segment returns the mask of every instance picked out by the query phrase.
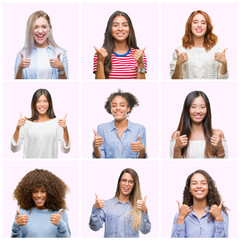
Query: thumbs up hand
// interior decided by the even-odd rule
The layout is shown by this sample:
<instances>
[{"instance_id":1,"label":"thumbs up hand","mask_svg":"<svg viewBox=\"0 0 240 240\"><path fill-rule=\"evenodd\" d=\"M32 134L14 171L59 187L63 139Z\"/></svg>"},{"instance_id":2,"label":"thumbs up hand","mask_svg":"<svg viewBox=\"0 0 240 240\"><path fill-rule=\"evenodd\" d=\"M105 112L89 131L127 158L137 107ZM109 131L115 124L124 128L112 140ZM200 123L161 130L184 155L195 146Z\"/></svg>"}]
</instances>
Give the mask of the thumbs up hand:
<instances>
[{"instance_id":1,"label":"thumbs up hand","mask_svg":"<svg viewBox=\"0 0 240 240\"><path fill-rule=\"evenodd\" d=\"M96 130L93 129L94 135L93 147L96 148L100 147L103 143L104 142L103 138L98 136Z\"/></svg>"},{"instance_id":2,"label":"thumbs up hand","mask_svg":"<svg viewBox=\"0 0 240 240\"><path fill-rule=\"evenodd\" d=\"M95 192L95 202L94 207L98 209L100 209L104 207L105 205L105 203L103 199L98 199L98 196Z\"/></svg>"},{"instance_id":3,"label":"thumbs up hand","mask_svg":"<svg viewBox=\"0 0 240 240\"><path fill-rule=\"evenodd\" d=\"M66 119L68 114L66 114L65 113L64 118L60 119L59 120L58 122L59 126L63 128L64 129L68 128L67 127L66 123Z\"/></svg>"},{"instance_id":4,"label":"thumbs up hand","mask_svg":"<svg viewBox=\"0 0 240 240\"><path fill-rule=\"evenodd\" d=\"M177 63L175 64L181 65L187 61L188 61L188 57L187 53L183 52L184 53L178 53L180 52L176 49L175 49L177 56Z\"/></svg>"},{"instance_id":5,"label":"thumbs up hand","mask_svg":"<svg viewBox=\"0 0 240 240\"><path fill-rule=\"evenodd\" d=\"M28 215L21 215L19 211L20 210L15 210L17 211L17 215L16 222L19 226L23 226L26 225L29 220Z\"/></svg>"},{"instance_id":6,"label":"thumbs up hand","mask_svg":"<svg viewBox=\"0 0 240 240\"><path fill-rule=\"evenodd\" d=\"M143 151L145 152L145 147L142 143L140 137L142 135L138 134L137 138L137 142L132 142L130 145L131 148L133 152L142 152L140 151L144 152Z\"/></svg>"},{"instance_id":7,"label":"thumbs up hand","mask_svg":"<svg viewBox=\"0 0 240 240\"><path fill-rule=\"evenodd\" d=\"M20 69L28 68L30 66L31 60L30 58L25 58L22 52L19 52L21 56L21 60L20 63L18 67Z\"/></svg>"},{"instance_id":8,"label":"thumbs up hand","mask_svg":"<svg viewBox=\"0 0 240 240\"><path fill-rule=\"evenodd\" d=\"M64 70L64 66L60 58L60 57L62 54L63 53L59 53L56 58L53 58L49 60L50 62L50 66L53 68L58 68L59 71Z\"/></svg>"},{"instance_id":9,"label":"thumbs up hand","mask_svg":"<svg viewBox=\"0 0 240 240\"><path fill-rule=\"evenodd\" d=\"M183 224L185 219L192 210L191 209L188 205L184 204L181 207L181 204L177 201L179 212L178 218L177 219L177 223L179 224Z\"/></svg>"},{"instance_id":10,"label":"thumbs up hand","mask_svg":"<svg viewBox=\"0 0 240 240\"><path fill-rule=\"evenodd\" d=\"M146 206L146 202L147 196L146 197L145 195L144 200L137 200L136 205L137 209L138 209L144 212L145 213L147 213L148 210Z\"/></svg>"},{"instance_id":11,"label":"thumbs up hand","mask_svg":"<svg viewBox=\"0 0 240 240\"><path fill-rule=\"evenodd\" d=\"M97 57L98 61L103 63L105 59L108 55L108 54L107 50L103 47L99 49L98 48L94 46L94 48L97 54Z\"/></svg>"},{"instance_id":12,"label":"thumbs up hand","mask_svg":"<svg viewBox=\"0 0 240 240\"><path fill-rule=\"evenodd\" d=\"M134 59L137 61L138 65L144 64L143 63L143 58L144 52L146 48L145 46L142 50L138 49L136 49L133 55Z\"/></svg>"},{"instance_id":13,"label":"thumbs up hand","mask_svg":"<svg viewBox=\"0 0 240 240\"><path fill-rule=\"evenodd\" d=\"M60 209L58 213L59 214L52 214L50 218L50 220L52 224L57 226L61 219L61 216L63 209Z\"/></svg>"},{"instance_id":14,"label":"thumbs up hand","mask_svg":"<svg viewBox=\"0 0 240 240\"><path fill-rule=\"evenodd\" d=\"M218 207L216 204L211 206L210 210L209 211L210 214L214 217L217 222L219 222L223 221L223 218L221 214L222 208L224 201L222 201Z\"/></svg>"},{"instance_id":15,"label":"thumbs up hand","mask_svg":"<svg viewBox=\"0 0 240 240\"><path fill-rule=\"evenodd\" d=\"M25 117L23 117L22 111L20 114L20 119L19 117L17 127L19 128L25 125L26 121Z\"/></svg>"},{"instance_id":16,"label":"thumbs up hand","mask_svg":"<svg viewBox=\"0 0 240 240\"><path fill-rule=\"evenodd\" d=\"M174 147L174 149L179 151L183 148L188 144L188 138L185 134L180 136L180 132L177 132L176 135L176 143Z\"/></svg>"},{"instance_id":17,"label":"thumbs up hand","mask_svg":"<svg viewBox=\"0 0 240 240\"><path fill-rule=\"evenodd\" d=\"M224 51L222 53L220 52L215 53L215 60L223 64L226 64L227 62L226 58L225 53L227 49L224 49Z\"/></svg>"},{"instance_id":18,"label":"thumbs up hand","mask_svg":"<svg viewBox=\"0 0 240 240\"><path fill-rule=\"evenodd\" d=\"M217 132L213 135L212 136L210 140L212 145L215 147L218 153L218 155L222 155L219 153L223 153L224 156L224 148L222 144L222 140L224 137L222 131L218 131L220 132Z\"/></svg>"}]
</instances>

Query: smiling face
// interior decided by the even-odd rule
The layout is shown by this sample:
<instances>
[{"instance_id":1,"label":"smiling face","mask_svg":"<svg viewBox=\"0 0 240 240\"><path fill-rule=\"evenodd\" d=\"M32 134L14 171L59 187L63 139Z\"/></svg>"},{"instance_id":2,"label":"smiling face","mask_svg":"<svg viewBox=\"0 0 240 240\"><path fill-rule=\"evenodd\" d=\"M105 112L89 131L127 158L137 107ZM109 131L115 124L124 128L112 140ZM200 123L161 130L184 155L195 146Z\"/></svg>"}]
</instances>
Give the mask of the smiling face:
<instances>
[{"instance_id":1,"label":"smiling face","mask_svg":"<svg viewBox=\"0 0 240 240\"><path fill-rule=\"evenodd\" d=\"M135 182L131 174L127 173L124 173L121 178L121 179L119 183L120 191L120 197L129 197L133 189Z\"/></svg>"},{"instance_id":2,"label":"smiling face","mask_svg":"<svg viewBox=\"0 0 240 240\"><path fill-rule=\"evenodd\" d=\"M46 114L49 107L49 103L45 95L41 95L38 99L36 105L36 109L39 114L40 115L44 115Z\"/></svg>"},{"instance_id":3,"label":"smiling face","mask_svg":"<svg viewBox=\"0 0 240 240\"><path fill-rule=\"evenodd\" d=\"M45 187L40 187L42 188L35 188L32 193L32 199L34 203L34 207L38 209L46 209L45 203L47 199L47 193Z\"/></svg>"},{"instance_id":4,"label":"smiling face","mask_svg":"<svg viewBox=\"0 0 240 240\"><path fill-rule=\"evenodd\" d=\"M190 191L193 197L193 200L206 200L206 198L208 194L208 184L206 179L204 175L200 173L195 173L192 177L190 183Z\"/></svg>"},{"instance_id":5,"label":"smiling face","mask_svg":"<svg viewBox=\"0 0 240 240\"><path fill-rule=\"evenodd\" d=\"M204 37L205 34L207 30L207 23L205 17L201 14L199 13L195 15L192 21L191 29L193 36L199 38Z\"/></svg>"},{"instance_id":6,"label":"smiling face","mask_svg":"<svg viewBox=\"0 0 240 240\"><path fill-rule=\"evenodd\" d=\"M118 16L113 19L112 30L112 37L113 37L115 41L121 42L126 41L129 35L129 26L128 22L126 18L122 16Z\"/></svg>"},{"instance_id":7,"label":"smiling face","mask_svg":"<svg viewBox=\"0 0 240 240\"><path fill-rule=\"evenodd\" d=\"M117 97L114 97L111 103L111 110L112 114L115 119L115 121L120 121L124 120L127 116L127 114L130 110L130 107L128 107L128 103L126 99L120 96L115 96Z\"/></svg>"},{"instance_id":8,"label":"smiling face","mask_svg":"<svg viewBox=\"0 0 240 240\"><path fill-rule=\"evenodd\" d=\"M206 104L202 96L197 96L192 102L190 106L189 112L190 118L191 119L193 123L201 123L204 119L205 118L207 113L207 109Z\"/></svg>"},{"instance_id":9,"label":"smiling face","mask_svg":"<svg viewBox=\"0 0 240 240\"><path fill-rule=\"evenodd\" d=\"M37 48L46 48L48 45L48 35L51 29L51 28L46 18L42 17L40 17L35 20L34 29L34 33L33 31L34 36L35 44Z\"/></svg>"}]
</instances>

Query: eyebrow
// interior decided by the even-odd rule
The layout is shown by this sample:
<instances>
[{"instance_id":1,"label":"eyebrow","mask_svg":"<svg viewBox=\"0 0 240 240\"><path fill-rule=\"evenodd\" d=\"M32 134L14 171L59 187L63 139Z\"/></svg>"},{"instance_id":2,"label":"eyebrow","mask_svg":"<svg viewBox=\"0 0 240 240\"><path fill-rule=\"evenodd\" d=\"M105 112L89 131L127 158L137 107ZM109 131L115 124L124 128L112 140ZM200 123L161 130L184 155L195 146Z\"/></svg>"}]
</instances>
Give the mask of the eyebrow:
<instances>
[{"instance_id":1,"label":"eyebrow","mask_svg":"<svg viewBox=\"0 0 240 240\"><path fill-rule=\"evenodd\" d=\"M127 23L128 25L128 22L113 22L113 25L115 23L119 24L120 23L126 24Z\"/></svg>"}]
</instances>

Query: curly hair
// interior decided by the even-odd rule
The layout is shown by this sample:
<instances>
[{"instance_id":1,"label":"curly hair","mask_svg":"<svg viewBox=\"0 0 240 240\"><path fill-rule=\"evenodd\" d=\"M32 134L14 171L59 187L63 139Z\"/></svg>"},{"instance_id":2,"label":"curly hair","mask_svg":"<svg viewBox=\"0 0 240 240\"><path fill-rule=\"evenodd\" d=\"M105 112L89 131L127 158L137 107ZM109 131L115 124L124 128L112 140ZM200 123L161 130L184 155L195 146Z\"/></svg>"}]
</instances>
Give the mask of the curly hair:
<instances>
[{"instance_id":1,"label":"curly hair","mask_svg":"<svg viewBox=\"0 0 240 240\"><path fill-rule=\"evenodd\" d=\"M32 199L32 194L34 189L44 187L46 190L47 195L47 199L45 205L49 210L56 211L60 209L67 209L65 201L65 196L69 189L67 185L58 177L52 173L47 170L39 169L35 169L24 176L14 191L13 196L17 201L20 208L28 210L31 210L32 207L34 207L34 202Z\"/></svg>"},{"instance_id":2,"label":"curly hair","mask_svg":"<svg viewBox=\"0 0 240 240\"><path fill-rule=\"evenodd\" d=\"M195 15L199 14L203 15L206 21L207 27L206 33L205 33L204 37L204 41L203 45L207 52L209 50L217 44L218 38L213 32L212 34L213 28L213 27L210 16L205 12L201 10L197 10L197 11L192 12L188 19L186 23L185 30L185 34L182 39L182 43L183 47L187 49L187 48L191 49L194 45L194 40L193 35L191 29L193 19Z\"/></svg>"},{"instance_id":3,"label":"curly hair","mask_svg":"<svg viewBox=\"0 0 240 240\"><path fill-rule=\"evenodd\" d=\"M130 113L132 111L133 107L138 106L139 106L139 104L137 98L132 94L128 92L123 92L122 90L118 89L118 92L115 92L111 94L108 98L106 104L105 102L105 107L106 111L110 114L112 114L111 109L111 104L113 100L116 96L120 96L126 99L126 100L128 104L128 106L130 109L128 113Z\"/></svg>"},{"instance_id":4,"label":"curly hair","mask_svg":"<svg viewBox=\"0 0 240 240\"><path fill-rule=\"evenodd\" d=\"M217 189L215 182L212 178L206 171L202 170L196 170L196 171L190 174L187 179L183 194L183 204L185 204L189 206L192 206L193 204L193 197L190 191L190 187L191 179L192 178L194 174L199 173L203 175L206 178L208 186L208 193L206 197L207 207L208 205L211 209L211 206L216 204L217 205L219 206L221 202L221 197ZM227 209L227 207L223 205L222 208L223 212L227 214L228 207ZM214 221L214 218L211 214L210 217L211 221Z\"/></svg>"}]
</instances>

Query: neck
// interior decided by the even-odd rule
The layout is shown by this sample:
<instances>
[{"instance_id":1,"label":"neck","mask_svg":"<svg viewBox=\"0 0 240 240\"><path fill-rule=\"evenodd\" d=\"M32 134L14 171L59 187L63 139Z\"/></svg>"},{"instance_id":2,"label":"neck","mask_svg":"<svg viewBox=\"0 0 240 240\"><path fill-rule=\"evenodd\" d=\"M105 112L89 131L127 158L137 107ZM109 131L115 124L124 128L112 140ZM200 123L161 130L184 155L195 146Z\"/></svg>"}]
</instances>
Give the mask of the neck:
<instances>
[{"instance_id":1,"label":"neck","mask_svg":"<svg viewBox=\"0 0 240 240\"><path fill-rule=\"evenodd\" d=\"M205 211L205 209L207 206L206 198L202 200L199 200L193 199L193 205L192 207L194 212Z\"/></svg>"},{"instance_id":2,"label":"neck","mask_svg":"<svg viewBox=\"0 0 240 240\"><path fill-rule=\"evenodd\" d=\"M203 128L202 123L192 123L191 128L191 132L195 133L199 132L203 132Z\"/></svg>"},{"instance_id":3,"label":"neck","mask_svg":"<svg viewBox=\"0 0 240 240\"><path fill-rule=\"evenodd\" d=\"M114 46L113 51L119 54L123 54L127 52L129 49L128 45L127 44L126 40L122 42L120 42L114 41Z\"/></svg>"},{"instance_id":4,"label":"neck","mask_svg":"<svg viewBox=\"0 0 240 240\"><path fill-rule=\"evenodd\" d=\"M39 113L38 119L34 122L42 122L50 120L50 119L47 114L41 115Z\"/></svg>"},{"instance_id":5,"label":"neck","mask_svg":"<svg viewBox=\"0 0 240 240\"><path fill-rule=\"evenodd\" d=\"M120 194L118 197L118 200L123 203L127 203L125 202L129 201L129 195L124 195Z\"/></svg>"},{"instance_id":6,"label":"neck","mask_svg":"<svg viewBox=\"0 0 240 240\"><path fill-rule=\"evenodd\" d=\"M204 40L204 36L199 38L194 37L194 47L201 48L203 48Z\"/></svg>"},{"instance_id":7,"label":"neck","mask_svg":"<svg viewBox=\"0 0 240 240\"><path fill-rule=\"evenodd\" d=\"M125 129L128 127L128 122L127 118L125 118L120 121L116 121L115 119L115 127L118 129L116 130Z\"/></svg>"}]
</instances>

